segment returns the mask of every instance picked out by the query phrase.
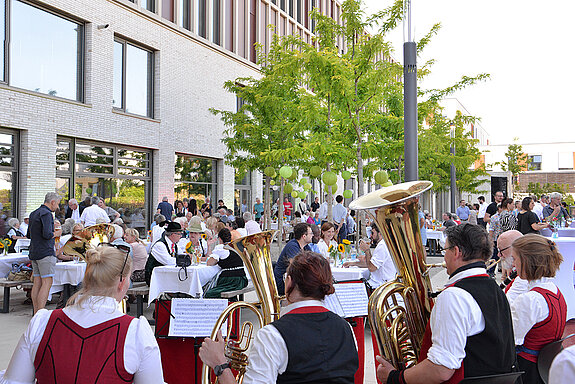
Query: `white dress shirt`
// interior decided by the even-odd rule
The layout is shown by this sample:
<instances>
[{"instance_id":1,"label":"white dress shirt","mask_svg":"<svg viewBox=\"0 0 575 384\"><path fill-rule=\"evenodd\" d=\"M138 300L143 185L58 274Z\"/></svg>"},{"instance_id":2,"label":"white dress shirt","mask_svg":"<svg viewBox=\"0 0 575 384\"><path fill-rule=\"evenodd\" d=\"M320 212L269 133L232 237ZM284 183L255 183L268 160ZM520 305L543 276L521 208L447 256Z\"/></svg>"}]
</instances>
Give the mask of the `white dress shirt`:
<instances>
[{"instance_id":1,"label":"white dress shirt","mask_svg":"<svg viewBox=\"0 0 575 384\"><path fill-rule=\"evenodd\" d=\"M28 228L28 224L24 223L26 222L21 222L20 225L19 229L21 233L25 236L27 235Z\"/></svg>"},{"instance_id":2,"label":"white dress shirt","mask_svg":"<svg viewBox=\"0 0 575 384\"><path fill-rule=\"evenodd\" d=\"M163 375L159 348L151 327L143 316L138 319L132 320L127 331L123 352L124 366L127 372L134 375L134 384L150 384L163 383ZM35 384L35 373L34 360L52 311L41 309L32 319L27 329L20 339L5 374L0 380L0 384ZM81 327L88 328L119 317L124 314L119 310L117 301L110 297L92 297L80 306L70 306L63 309L64 313L74 322Z\"/></svg>"},{"instance_id":3,"label":"white dress shirt","mask_svg":"<svg viewBox=\"0 0 575 384\"><path fill-rule=\"evenodd\" d=\"M339 225L340 224L346 219L347 214L347 210L340 202L333 207L333 211L332 213L333 217L333 221Z\"/></svg>"},{"instance_id":4,"label":"white dress shirt","mask_svg":"<svg viewBox=\"0 0 575 384\"><path fill-rule=\"evenodd\" d=\"M328 245L322 237L318 242L317 245L320 252L318 252L324 256L324 257L329 258L329 246L332 245L336 248L338 246L337 242L336 242L332 239Z\"/></svg>"},{"instance_id":5,"label":"white dress shirt","mask_svg":"<svg viewBox=\"0 0 575 384\"><path fill-rule=\"evenodd\" d=\"M243 237L244 237L248 235L247 231L245 227L243 228L239 228L239 227L235 230Z\"/></svg>"},{"instance_id":6,"label":"white dress shirt","mask_svg":"<svg viewBox=\"0 0 575 384\"><path fill-rule=\"evenodd\" d=\"M160 239L165 230L166 229L162 226L156 225L151 229L151 240L152 244L153 244Z\"/></svg>"},{"instance_id":7,"label":"white dress shirt","mask_svg":"<svg viewBox=\"0 0 575 384\"><path fill-rule=\"evenodd\" d=\"M485 215L488 205L488 204L484 202L485 203L480 204L480 209L479 209L477 217L483 219Z\"/></svg>"},{"instance_id":8,"label":"white dress shirt","mask_svg":"<svg viewBox=\"0 0 575 384\"><path fill-rule=\"evenodd\" d=\"M82 214L80 219L84 224L86 226L96 225L98 219L101 218L103 219L105 223L109 223L110 220L106 212L95 204L85 208Z\"/></svg>"},{"instance_id":9,"label":"white dress shirt","mask_svg":"<svg viewBox=\"0 0 575 384\"><path fill-rule=\"evenodd\" d=\"M549 378L549 384L554 384L575 383L575 344L565 349L557 355L553 361L550 369Z\"/></svg>"},{"instance_id":10,"label":"white dress shirt","mask_svg":"<svg viewBox=\"0 0 575 384\"><path fill-rule=\"evenodd\" d=\"M485 328L485 319L479 306L470 293L459 287L448 287L438 296L431 313L430 322L430 327L432 331L432 345L428 352L427 358L433 363L451 369L458 369L466 355L465 348L468 337L481 333ZM466 277L486 273L486 269L479 267L465 270L458 273L447 281L446 287Z\"/></svg>"},{"instance_id":11,"label":"white dress shirt","mask_svg":"<svg viewBox=\"0 0 575 384\"><path fill-rule=\"evenodd\" d=\"M392 280L396 277L397 271L393 260L384 240L381 240L372 252L371 263L378 268L375 272L370 272L370 276L368 283L372 288L376 288L388 281Z\"/></svg>"},{"instance_id":12,"label":"white dress shirt","mask_svg":"<svg viewBox=\"0 0 575 384\"><path fill-rule=\"evenodd\" d=\"M245 223L245 228L247 232L247 235L250 235L261 232L261 228L259 224L255 221L254 220L250 220Z\"/></svg>"},{"instance_id":13,"label":"white dress shirt","mask_svg":"<svg viewBox=\"0 0 575 384\"><path fill-rule=\"evenodd\" d=\"M511 305L518 296L522 294L527 292L529 290L528 285L528 281L520 278L518 275L513 281L512 280L511 286L507 292L506 291L506 296L508 300L510 305Z\"/></svg>"},{"instance_id":14,"label":"white dress shirt","mask_svg":"<svg viewBox=\"0 0 575 384\"><path fill-rule=\"evenodd\" d=\"M168 265L175 266L176 260L170 253L166 247L162 242L157 242L152 245L151 254L158 262L164 265ZM173 242L166 236L165 239L168 245L168 247L171 251ZM178 246L178 252L180 253L183 251L180 251Z\"/></svg>"},{"instance_id":15,"label":"white dress shirt","mask_svg":"<svg viewBox=\"0 0 575 384\"><path fill-rule=\"evenodd\" d=\"M327 202L323 202L320 206L319 211L319 218L322 222L323 221L327 220L328 210L328 206Z\"/></svg>"},{"instance_id":16,"label":"white dress shirt","mask_svg":"<svg viewBox=\"0 0 575 384\"><path fill-rule=\"evenodd\" d=\"M535 214L536 213L539 219L542 220L544 219L543 214L543 206L541 203L537 202L536 202L532 210Z\"/></svg>"},{"instance_id":17,"label":"white dress shirt","mask_svg":"<svg viewBox=\"0 0 575 384\"><path fill-rule=\"evenodd\" d=\"M527 286L528 291L518 296L511 305L511 311L513 323L514 337L516 345L523 345L525 336L535 324L544 320L549 316L549 309L545 298L540 293L530 290L537 287L548 290L556 294L558 290L557 286L552 282L552 278L544 277L538 280L528 281Z\"/></svg>"},{"instance_id":18,"label":"white dress shirt","mask_svg":"<svg viewBox=\"0 0 575 384\"><path fill-rule=\"evenodd\" d=\"M72 210L71 218L77 223L78 222L80 222L80 212L79 208L75 208L77 209Z\"/></svg>"}]
</instances>

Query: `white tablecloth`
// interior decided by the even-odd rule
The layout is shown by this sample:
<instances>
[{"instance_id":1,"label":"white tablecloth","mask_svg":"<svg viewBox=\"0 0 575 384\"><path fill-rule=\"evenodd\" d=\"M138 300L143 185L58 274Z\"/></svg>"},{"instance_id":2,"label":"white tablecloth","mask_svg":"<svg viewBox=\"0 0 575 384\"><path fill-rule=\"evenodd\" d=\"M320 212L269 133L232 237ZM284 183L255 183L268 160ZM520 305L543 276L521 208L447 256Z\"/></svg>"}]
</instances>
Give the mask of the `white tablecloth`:
<instances>
[{"instance_id":1,"label":"white tablecloth","mask_svg":"<svg viewBox=\"0 0 575 384\"><path fill-rule=\"evenodd\" d=\"M10 271L13 264L17 264L26 263L30 261L27 255L23 255L20 253L14 253L4 256L0 256L0 277L6 277Z\"/></svg>"},{"instance_id":2,"label":"white tablecloth","mask_svg":"<svg viewBox=\"0 0 575 384\"><path fill-rule=\"evenodd\" d=\"M162 293L167 292L173 293L176 292L189 294L193 297L200 297L203 293L202 287L222 269L218 266L209 266L201 264L200 265L187 267L187 274L188 278L181 282L178 275L182 278L185 276L180 267L172 266L163 266L154 268L151 278L150 285L148 305L154 300L158 298Z\"/></svg>"},{"instance_id":3,"label":"white tablecloth","mask_svg":"<svg viewBox=\"0 0 575 384\"><path fill-rule=\"evenodd\" d=\"M556 274L554 282L559 288L565 299L567 304L567 320L575 318L575 299L574 276L575 250L575 238L571 237L565 237L556 239L548 238L556 243L559 250L562 255L564 260Z\"/></svg>"},{"instance_id":4,"label":"white tablecloth","mask_svg":"<svg viewBox=\"0 0 575 384\"><path fill-rule=\"evenodd\" d=\"M333 277L336 281L358 280L362 278L369 279L369 272L368 268L364 268L352 267L348 268L338 267L332 267L331 269Z\"/></svg>"},{"instance_id":5,"label":"white tablecloth","mask_svg":"<svg viewBox=\"0 0 575 384\"><path fill-rule=\"evenodd\" d=\"M14 248L17 253L21 252L22 248L27 249L29 248L30 243L30 239L17 239L16 243L14 247Z\"/></svg>"},{"instance_id":6,"label":"white tablecloth","mask_svg":"<svg viewBox=\"0 0 575 384\"><path fill-rule=\"evenodd\" d=\"M575 237L575 228L559 228L557 232L559 237ZM546 237L552 237L552 230L548 228L545 228L540 231L541 235L545 236Z\"/></svg>"},{"instance_id":7,"label":"white tablecloth","mask_svg":"<svg viewBox=\"0 0 575 384\"><path fill-rule=\"evenodd\" d=\"M86 262L79 262L69 261L67 262L60 262L56 263L55 268L55 274L53 278L53 283L50 290L50 297L54 292L59 292L63 290L65 284L69 284L75 286L81 283L83 280L86 268Z\"/></svg>"}]
</instances>

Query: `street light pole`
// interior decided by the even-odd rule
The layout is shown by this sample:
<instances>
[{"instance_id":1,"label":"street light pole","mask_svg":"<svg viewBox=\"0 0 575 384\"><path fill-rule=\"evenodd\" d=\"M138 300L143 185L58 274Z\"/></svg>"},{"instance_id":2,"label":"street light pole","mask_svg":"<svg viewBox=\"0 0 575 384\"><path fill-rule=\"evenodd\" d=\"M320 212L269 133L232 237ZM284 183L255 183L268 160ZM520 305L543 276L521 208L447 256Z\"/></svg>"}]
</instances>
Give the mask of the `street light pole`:
<instances>
[{"instance_id":1,"label":"street light pole","mask_svg":"<svg viewBox=\"0 0 575 384\"><path fill-rule=\"evenodd\" d=\"M450 169L450 188L451 212L454 213L456 212L456 169L453 161L455 156L455 144L452 140L450 151L452 158ZM451 137L453 141L455 137L455 127L451 125Z\"/></svg>"},{"instance_id":2,"label":"street light pole","mask_svg":"<svg viewBox=\"0 0 575 384\"><path fill-rule=\"evenodd\" d=\"M404 43L403 47L404 59L404 147L405 169L405 181L412 181L418 180L418 164L417 99L417 85L416 44L414 41L414 26L411 19L411 0L405 0L404 31Z\"/></svg>"}]
</instances>

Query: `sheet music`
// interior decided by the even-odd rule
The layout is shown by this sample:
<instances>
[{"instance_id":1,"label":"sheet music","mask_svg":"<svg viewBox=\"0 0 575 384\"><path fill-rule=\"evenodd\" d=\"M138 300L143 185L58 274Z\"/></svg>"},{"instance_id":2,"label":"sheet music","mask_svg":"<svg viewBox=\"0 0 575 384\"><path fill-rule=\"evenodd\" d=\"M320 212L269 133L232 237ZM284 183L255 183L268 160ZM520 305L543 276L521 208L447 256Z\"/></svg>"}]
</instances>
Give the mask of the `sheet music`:
<instances>
[{"instance_id":1,"label":"sheet music","mask_svg":"<svg viewBox=\"0 0 575 384\"><path fill-rule=\"evenodd\" d=\"M168 336L181 337L209 337L215 324L222 313L228 305L228 299L204 299L182 298L173 298L171 305L171 312L174 317L170 319L170 323ZM221 328L224 336L226 336L227 322Z\"/></svg>"},{"instance_id":2,"label":"sheet music","mask_svg":"<svg viewBox=\"0 0 575 384\"><path fill-rule=\"evenodd\" d=\"M335 293L325 297L324 304L329 310L339 315L339 316L347 318L359 316L367 316L368 310L368 298L366 288L363 283L341 283L339 284L334 284Z\"/></svg>"}]
</instances>

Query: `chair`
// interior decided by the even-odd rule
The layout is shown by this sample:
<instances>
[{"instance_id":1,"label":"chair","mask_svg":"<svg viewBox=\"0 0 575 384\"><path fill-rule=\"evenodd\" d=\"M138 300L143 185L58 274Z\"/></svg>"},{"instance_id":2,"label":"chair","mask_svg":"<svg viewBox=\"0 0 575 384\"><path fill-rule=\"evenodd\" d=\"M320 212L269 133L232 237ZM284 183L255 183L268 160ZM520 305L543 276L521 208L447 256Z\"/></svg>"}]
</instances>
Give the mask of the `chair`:
<instances>
[{"instance_id":1,"label":"chair","mask_svg":"<svg viewBox=\"0 0 575 384\"><path fill-rule=\"evenodd\" d=\"M483 376L473 377L463 379L459 384L516 384L517 379L525 372L522 371L518 372L514 372L503 374Z\"/></svg>"},{"instance_id":2,"label":"chair","mask_svg":"<svg viewBox=\"0 0 575 384\"><path fill-rule=\"evenodd\" d=\"M547 384L549 379L549 371L552 363L557 354L563 350L562 343L566 340L574 336L575 334L571 334L563 338L554 342L550 343L543 347L539 353L538 358L537 365L540 377Z\"/></svg>"}]
</instances>

